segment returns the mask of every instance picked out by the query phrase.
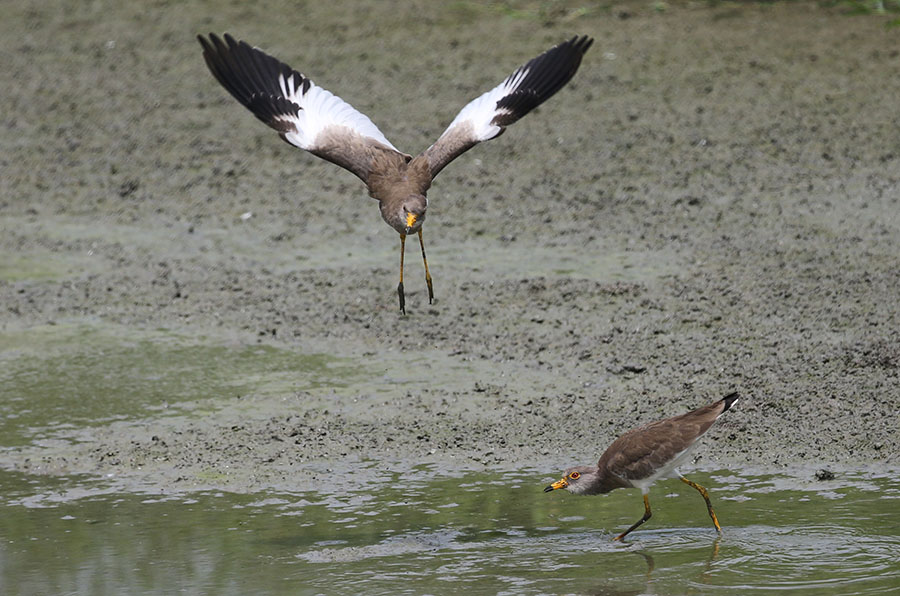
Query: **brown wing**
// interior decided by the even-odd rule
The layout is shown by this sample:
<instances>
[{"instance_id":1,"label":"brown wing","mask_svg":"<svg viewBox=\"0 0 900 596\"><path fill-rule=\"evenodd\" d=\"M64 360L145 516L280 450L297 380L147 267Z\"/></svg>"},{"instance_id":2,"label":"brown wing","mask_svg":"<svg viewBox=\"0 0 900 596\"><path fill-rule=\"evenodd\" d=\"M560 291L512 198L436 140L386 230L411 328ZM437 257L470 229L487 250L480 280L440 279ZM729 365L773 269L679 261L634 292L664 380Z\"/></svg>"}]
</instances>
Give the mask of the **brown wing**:
<instances>
[{"instance_id":1,"label":"brown wing","mask_svg":"<svg viewBox=\"0 0 900 596\"><path fill-rule=\"evenodd\" d=\"M573 77L580 65L583 56L594 41L590 38L583 36L573 38L550 49L518 69L501 84L470 102L462 109L437 141L423 153L429 162L432 178L438 174L448 163L476 144L499 136L505 129L556 93Z\"/></svg>"},{"instance_id":2,"label":"brown wing","mask_svg":"<svg viewBox=\"0 0 900 596\"><path fill-rule=\"evenodd\" d=\"M688 413L655 422L630 430L614 441L601 457L598 466L601 470L605 469L619 477L629 480L638 480L648 477L695 443L697 439L705 433L722 413L731 407L738 397L736 393L729 395L723 399Z\"/></svg>"},{"instance_id":3,"label":"brown wing","mask_svg":"<svg viewBox=\"0 0 900 596\"><path fill-rule=\"evenodd\" d=\"M409 155L399 152L384 136L371 120L338 97L313 83L310 79L259 49L225 34L223 41L211 33L208 39L198 36L208 68L224 88L259 119L279 132L282 140L347 169L366 182L376 157L386 157L388 163L404 163L412 159Z\"/></svg>"}]
</instances>

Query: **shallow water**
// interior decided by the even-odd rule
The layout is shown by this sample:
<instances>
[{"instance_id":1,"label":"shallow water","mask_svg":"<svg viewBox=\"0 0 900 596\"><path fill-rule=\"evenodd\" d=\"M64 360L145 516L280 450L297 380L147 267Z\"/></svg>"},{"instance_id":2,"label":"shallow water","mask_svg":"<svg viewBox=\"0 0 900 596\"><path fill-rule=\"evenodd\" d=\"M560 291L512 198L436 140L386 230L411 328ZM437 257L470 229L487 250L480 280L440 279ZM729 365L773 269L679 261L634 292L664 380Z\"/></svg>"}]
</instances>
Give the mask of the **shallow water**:
<instances>
[{"instance_id":1,"label":"shallow water","mask_svg":"<svg viewBox=\"0 0 900 596\"><path fill-rule=\"evenodd\" d=\"M900 476L839 473L834 481L728 472L690 475L709 488L725 533L717 537L699 496L676 481L659 484L650 493L655 516L621 544L610 539L642 514L639 491L619 491L603 497L579 498L560 493L544 494L541 489L551 477L538 472L438 473L424 466L405 473L390 472L378 464L359 464L365 482L341 482L352 469L333 472L333 481L315 493L191 493L174 495L117 493L99 481L80 477L39 477L1 472L0 583L5 594L68 593L218 593L222 594L329 593L446 593L462 589L479 593L537 594L544 593L625 594L751 593L830 594L884 594L900 588Z\"/></svg>"},{"instance_id":2,"label":"shallow water","mask_svg":"<svg viewBox=\"0 0 900 596\"><path fill-rule=\"evenodd\" d=\"M32 475L0 470L0 594L92 593L97 594L185 592L226 594L329 593L445 593L461 589L478 593L686 594L787 592L794 594L880 594L900 589L900 475L862 471L819 483L809 471L796 476L730 471L688 475L708 487L725 532L717 537L698 494L676 481L657 485L651 492L654 517L623 544L610 541L644 511L638 491L619 491L603 497L581 498L541 490L553 478L546 469L467 471L443 461L440 468L411 466L403 462L354 462L350 458L298 465L295 473L318 478L317 490L246 493L176 491L171 483L154 486L118 477ZM361 383L383 395L391 387L438 381L447 386L468 377L450 361L427 367L424 382L412 377L410 358L435 358L426 352L397 355L396 362L374 374L347 358L313 350L303 353L218 338L189 338L163 330L135 330L113 325L59 324L0 333L0 376L5 394L0 406L0 442L7 462L21 463L18 448L54 442L74 446L86 426L95 435L106 431L98 423L180 413L199 417L240 395L274 395L320 388L328 394Z\"/></svg>"},{"instance_id":3,"label":"shallow water","mask_svg":"<svg viewBox=\"0 0 900 596\"><path fill-rule=\"evenodd\" d=\"M162 413L185 413L185 408L198 408L197 401L214 395L223 400L253 394L307 390L326 384L331 389L342 386L347 378L360 372L360 367L334 356L321 353L300 353L264 345L230 344L222 338L188 337L164 330L138 331L121 326L75 321L0 333L0 379L3 395L0 405L0 445L6 447L58 440L70 440L72 432L83 426Z\"/></svg>"}]
</instances>

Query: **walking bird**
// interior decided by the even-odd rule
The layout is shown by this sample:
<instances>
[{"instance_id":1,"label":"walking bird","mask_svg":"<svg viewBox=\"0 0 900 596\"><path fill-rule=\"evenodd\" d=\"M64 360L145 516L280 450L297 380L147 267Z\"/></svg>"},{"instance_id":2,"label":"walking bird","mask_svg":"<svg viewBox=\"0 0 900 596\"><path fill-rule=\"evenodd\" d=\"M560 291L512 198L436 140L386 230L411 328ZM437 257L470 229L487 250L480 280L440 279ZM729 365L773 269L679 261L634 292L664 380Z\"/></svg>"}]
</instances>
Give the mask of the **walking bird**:
<instances>
[{"instance_id":1,"label":"walking bird","mask_svg":"<svg viewBox=\"0 0 900 596\"><path fill-rule=\"evenodd\" d=\"M620 540L651 517L649 497L649 488L656 480L676 477L698 491L704 499L710 516L717 531L721 533L721 528L710 501L707 489L681 475L678 467L688 460L699 439L723 413L732 407L739 397L737 393L732 393L718 401L687 413L645 425L628 431L612 443L603 454L596 466L578 466L568 469L560 480L546 487L545 492L561 489L580 495L604 494L618 488L641 488L645 507L644 516L613 540Z\"/></svg>"}]
</instances>

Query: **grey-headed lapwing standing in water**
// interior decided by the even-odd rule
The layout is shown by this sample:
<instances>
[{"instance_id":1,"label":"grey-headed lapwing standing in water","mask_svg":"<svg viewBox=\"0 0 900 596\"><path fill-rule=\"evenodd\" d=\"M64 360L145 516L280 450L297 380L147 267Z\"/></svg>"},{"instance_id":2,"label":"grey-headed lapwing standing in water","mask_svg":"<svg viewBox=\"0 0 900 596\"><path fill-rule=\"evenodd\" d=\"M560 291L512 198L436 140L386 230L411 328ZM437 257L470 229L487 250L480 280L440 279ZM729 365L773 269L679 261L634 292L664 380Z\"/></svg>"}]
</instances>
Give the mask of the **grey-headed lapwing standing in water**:
<instances>
[{"instance_id":1,"label":"grey-headed lapwing standing in water","mask_svg":"<svg viewBox=\"0 0 900 596\"><path fill-rule=\"evenodd\" d=\"M307 77L259 49L225 34L224 41L211 33L208 39L198 36L208 68L222 86L259 119L277 131L284 141L349 170L366 184L370 196L378 200L382 218L401 235L400 282L398 288L400 310L405 314L405 297L403 285L403 264L406 235L417 233L421 246L430 304L433 300L433 286L426 259L422 231L427 205L426 193L436 175L452 160L478 143L497 137L510 125L552 96L573 77L593 40L585 36L573 38L549 49L516 70L499 85L468 103L457 115L436 142L415 158L396 149L369 118L332 93L316 85Z\"/></svg>"},{"instance_id":2,"label":"grey-headed lapwing standing in water","mask_svg":"<svg viewBox=\"0 0 900 596\"><path fill-rule=\"evenodd\" d=\"M717 531L721 533L721 528L705 488L681 475L678 467L688 460L699 439L723 413L732 407L739 397L737 393L732 393L718 401L687 413L645 425L628 431L613 442L602 455L597 466L577 466L566 470L564 477L545 488L545 493L562 488L579 495L604 494L618 488L638 488L642 490L645 510L643 517L614 539L621 540L651 517L649 497L649 488L655 481L665 478L677 478L697 490L705 500L709 515Z\"/></svg>"}]
</instances>

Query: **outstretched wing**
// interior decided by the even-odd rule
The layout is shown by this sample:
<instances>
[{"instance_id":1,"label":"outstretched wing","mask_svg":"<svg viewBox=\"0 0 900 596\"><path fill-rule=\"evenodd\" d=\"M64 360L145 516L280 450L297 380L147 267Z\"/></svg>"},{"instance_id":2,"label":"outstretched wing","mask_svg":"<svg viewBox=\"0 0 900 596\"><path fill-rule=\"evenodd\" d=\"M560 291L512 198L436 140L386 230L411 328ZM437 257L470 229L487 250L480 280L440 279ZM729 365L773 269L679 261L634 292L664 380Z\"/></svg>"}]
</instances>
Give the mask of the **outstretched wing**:
<instances>
[{"instance_id":1,"label":"outstretched wing","mask_svg":"<svg viewBox=\"0 0 900 596\"><path fill-rule=\"evenodd\" d=\"M311 80L275 58L243 41L237 41L226 32L223 41L211 33L208 39L198 36L208 68L224 88L259 119L277 131L285 141L347 169L366 182L375 159L384 158L402 163L410 160L410 156L397 150L369 118L332 93L314 84Z\"/></svg>"},{"instance_id":2,"label":"outstretched wing","mask_svg":"<svg viewBox=\"0 0 900 596\"><path fill-rule=\"evenodd\" d=\"M590 37L584 36L573 38L548 50L518 69L501 84L468 103L458 114L436 142L423 153L429 163L432 177L436 176L448 163L476 144L499 136L505 129L556 93L573 77L580 65L583 56L594 41Z\"/></svg>"}]
</instances>

